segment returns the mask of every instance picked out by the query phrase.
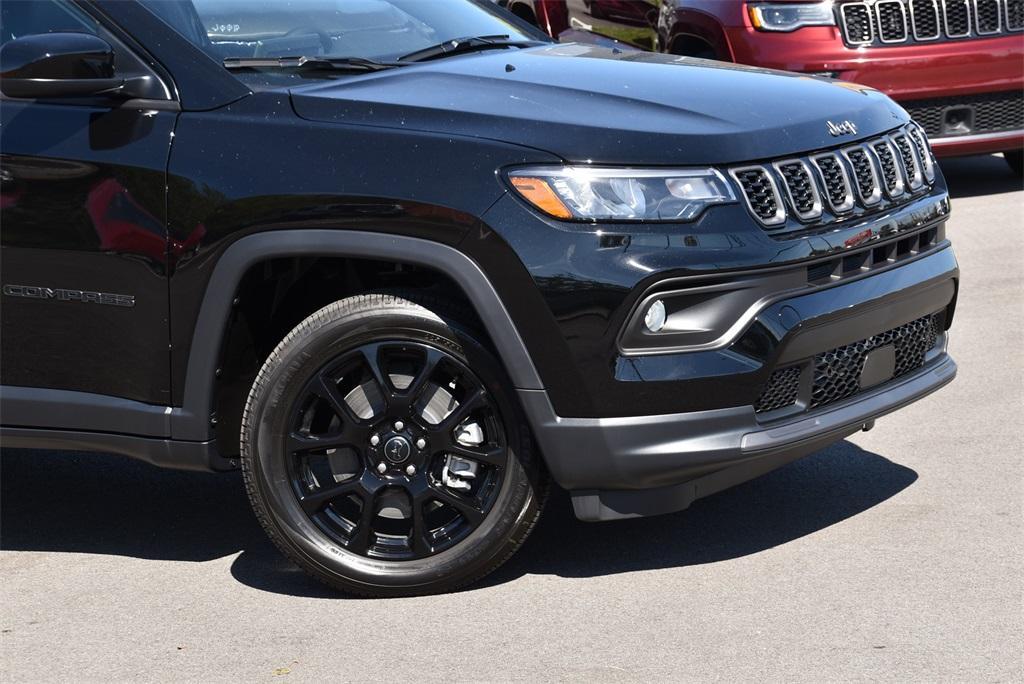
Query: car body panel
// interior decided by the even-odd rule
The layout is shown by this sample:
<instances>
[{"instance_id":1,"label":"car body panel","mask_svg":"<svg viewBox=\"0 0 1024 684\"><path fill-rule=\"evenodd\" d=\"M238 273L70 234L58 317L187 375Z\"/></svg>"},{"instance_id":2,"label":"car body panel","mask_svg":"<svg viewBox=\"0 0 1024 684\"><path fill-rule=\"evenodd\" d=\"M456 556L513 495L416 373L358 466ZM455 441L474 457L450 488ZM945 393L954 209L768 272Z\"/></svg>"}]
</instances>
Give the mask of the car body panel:
<instances>
[{"instance_id":1,"label":"car body panel","mask_svg":"<svg viewBox=\"0 0 1024 684\"><path fill-rule=\"evenodd\" d=\"M169 402L167 273L168 261L165 221L164 173L176 116L172 113L92 106L4 101L2 109L2 190L3 206L2 267L4 288L2 327L3 380L5 384L102 393L157 404ZM122 305L97 297L96 293L129 297L132 305Z\"/></svg>"},{"instance_id":2,"label":"car body panel","mask_svg":"<svg viewBox=\"0 0 1024 684\"><path fill-rule=\"evenodd\" d=\"M554 153L567 161L618 164L690 165L752 160L792 153L794 139L803 151L833 145L826 121L852 120L863 135L876 134L900 124L902 114L888 99L869 89L851 88L819 79L712 62L643 53L624 53L598 46L560 45L503 53L492 51L374 75L292 89L295 111L304 118L316 121L433 132L500 140ZM721 107L726 98L733 104Z\"/></svg>"},{"instance_id":3,"label":"car body panel","mask_svg":"<svg viewBox=\"0 0 1024 684\"><path fill-rule=\"evenodd\" d=\"M577 42L613 38L638 48L676 54L694 54L694 49L720 60L800 73L831 73L845 81L859 83L881 90L898 102L911 106L915 101L991 93L1020 93L1024 88L1024 33L1005 32L993 37L974 37L970 39L861 47L847 46L836 26L806 26L790 32L759 31L751 24L746 2L713 0L619 0L616 12L601 12L601 2L588 3L581 0L563 0L567 19L550 31L550 35ZM937 136L932 133L934 147L938 156L954 156L1024 148L1024 125L1018 131L1001 131L999 136L967 135ZM651 17L646 24L635 19L641 16ZM658 7L654 15L647 14L654 5Z\"/></svg>"}]
</instances>

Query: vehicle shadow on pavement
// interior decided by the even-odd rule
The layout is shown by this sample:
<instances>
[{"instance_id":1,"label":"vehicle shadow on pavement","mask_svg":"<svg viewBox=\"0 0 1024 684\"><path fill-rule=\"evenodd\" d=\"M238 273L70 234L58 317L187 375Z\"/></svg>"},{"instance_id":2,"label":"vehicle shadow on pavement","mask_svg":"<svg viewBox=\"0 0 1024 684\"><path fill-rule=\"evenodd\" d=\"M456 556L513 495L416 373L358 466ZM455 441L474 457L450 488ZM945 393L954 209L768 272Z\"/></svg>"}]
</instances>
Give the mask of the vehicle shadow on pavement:
<instances>
[{"instance_id":1,"label":"vehicle shadow on pavement","mask_svg":"<svg viewBox=\"0 0 1024 684\"><path fill-rule=\"evenodd\" d=\"M183 472L162 469L116 455L20 450L3 450L0 484L0 549L11 550L105 554L161 561L203 562L241 553L242 582L262 589L297 595L330 598L338 596L284 559L263 532L249 506L240 473L216 474Z\"/></svg>"},{"instance_id":2,"label":"vehicle shadow on pavement","mask_svg":"<svg viewBox=\"0 0 1024 684\"><path fill-rule=\"evenodd\" d=\"M818 531L868 510L910 486L918 478L916 471L862 449L847 440L761 477L694 503L687 511L657 517L600 523L578 522L573 515L567 494L556 495L532 536L517 555L485 582L490 585L505 582L524 574L551 574L564 577L587 577L725 561L764 551Z\"/></svg>"},{"instance_id":3,"label":"vehicle shadow on pavement","mask_svg":"<svg viewBox=\"0 0 1024 684\"><path fill-rule=\"evenodd\" d=\"M940 160L940 166L945 177L951 198L976 197L1013 192L1024 189L1024 180L1013 174L1001 155L977 155L979 156L959 157Z\"/></svg>"},{"instance_id":4,"label":"vehicle shadow on pavement","mask_svg":"<svg viewBox=\"0 0 1024 684\"><path fill-rule=\"evenodd\" d=\"M4 450L0 486L0 549L105 554L164 561L209 561L241 552L231 566L232 575L241 583L264 591L307 597L338 598L281 557L263 533L250 510L238 474L217 475L163 470L116 456ZM917 472L845 441L760 478L695 503L688 511L658 517L595 524L576 521L566 493L555 491L536 530L518 554L476 589L512 581L526 574L551 574L564 577L586 577L724 561L756 553L816 532L862 512L894 496L917 480Z\"/></svg>"}]
</instances>

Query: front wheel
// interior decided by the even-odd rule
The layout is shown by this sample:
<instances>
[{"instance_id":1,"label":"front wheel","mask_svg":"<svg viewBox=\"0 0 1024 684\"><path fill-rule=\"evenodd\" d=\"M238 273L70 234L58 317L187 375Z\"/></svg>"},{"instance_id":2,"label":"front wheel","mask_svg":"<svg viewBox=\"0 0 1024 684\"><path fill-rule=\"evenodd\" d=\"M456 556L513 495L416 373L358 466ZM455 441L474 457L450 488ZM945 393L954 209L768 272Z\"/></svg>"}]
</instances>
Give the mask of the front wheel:
<instances>
[{"instance_id":1,"label":"front wheel","mask_svg":"<svg viewBox=\"0 0 1024 684\"><path fill-rule=\"evenodd\" d=\"M388 596L450 591L481 578L502 564L523 542L540 515L547 488L519 407L499 363L474 337L416 302L389 295L363 295L337 302L311 315L290 333L269 356L252 387L242 420L242 467L253 508L270 537L285 554L314 577L334 587L361 595Z\"/></svg>"}]
</instances>

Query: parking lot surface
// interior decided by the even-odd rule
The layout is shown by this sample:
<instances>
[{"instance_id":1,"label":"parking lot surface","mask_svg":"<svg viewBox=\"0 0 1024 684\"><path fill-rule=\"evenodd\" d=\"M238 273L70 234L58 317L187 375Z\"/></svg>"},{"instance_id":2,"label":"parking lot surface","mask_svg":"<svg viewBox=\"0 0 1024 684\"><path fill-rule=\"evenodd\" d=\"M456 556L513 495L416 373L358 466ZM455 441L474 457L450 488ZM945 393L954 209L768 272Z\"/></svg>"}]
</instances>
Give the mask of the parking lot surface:
<instances>
[{"instance_id":1,"label":"parking lot surface","mask_svg":"<svg viewBox=\"0 0 1024 684\"><path fill-rule=\"evenodd\" d=\"M0 517L0 677L3 681L168 680L624 680L922 680L1021 681L1022 669L1022 421L1024 409L1024 246L1024 190L998 157L943 162L955 201L950 229L964 275L950 347L961 368L954 384L847 441L673 515L598 525L576 522L565 494L555 496L537 530L519 554L483 584L453 595L393 600L349 600L322 588L279 557L250 513L239 477L171 472L112 456L7 450L3 453Z\"/></svg>"}]
</instances>

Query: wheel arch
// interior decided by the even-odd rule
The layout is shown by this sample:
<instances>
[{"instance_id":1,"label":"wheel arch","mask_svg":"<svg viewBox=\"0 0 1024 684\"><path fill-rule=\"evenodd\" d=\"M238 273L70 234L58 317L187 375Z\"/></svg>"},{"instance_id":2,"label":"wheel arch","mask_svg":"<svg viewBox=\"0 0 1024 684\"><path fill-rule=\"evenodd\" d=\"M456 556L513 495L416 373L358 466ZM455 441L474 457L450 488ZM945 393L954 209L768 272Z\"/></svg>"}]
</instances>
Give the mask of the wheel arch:
<instances>
[{"instance_id":1,"label":"wheel arch","mask_svg":"<svg viewBox=\"0 0 1024 684\"><path fill-rule=\"evenodd\" d=\"M735 61L729 41L724 29L718 18L703 11L692 9L678 10L670 29L666 44L666 51L675 54L690 54L682 51L689 45L702 44L708 47L715 55L717 59L725 61Z\"/></svg>"},{"instance_id":2,"label":"wheel arch","mask_svg":"<svg viewBox=\"0 0 1024 684\"><path fill-rule=\"evenodd\" d=\"M510 12L519 18L535 26L540 27L537 16L531 3L520 0L514 0L506 6Z\"/></svg>"},{"instance_id":3,"label":"wheel arch","mask_svg":"<svg viewBox=\"0 0 1024 684\"><path fill-rule=\"evenodd\" d=\"M448 277L466 298L492 342L498 356L514 386L519 389L543 389L542 383L519 332L494 287L476 262L454 247L425 239L364 231L341 231L325 229L301 229L259 233L243 237L227 247L216 263L206 289L192 335L184 381L182 407L172 410L170 435L175 439L198 441L210 439L215 432L216 383L237 290L246 274L263 262L290 257L340 258L387 261L435 270Z\"/></svg>"}]
</instances>

